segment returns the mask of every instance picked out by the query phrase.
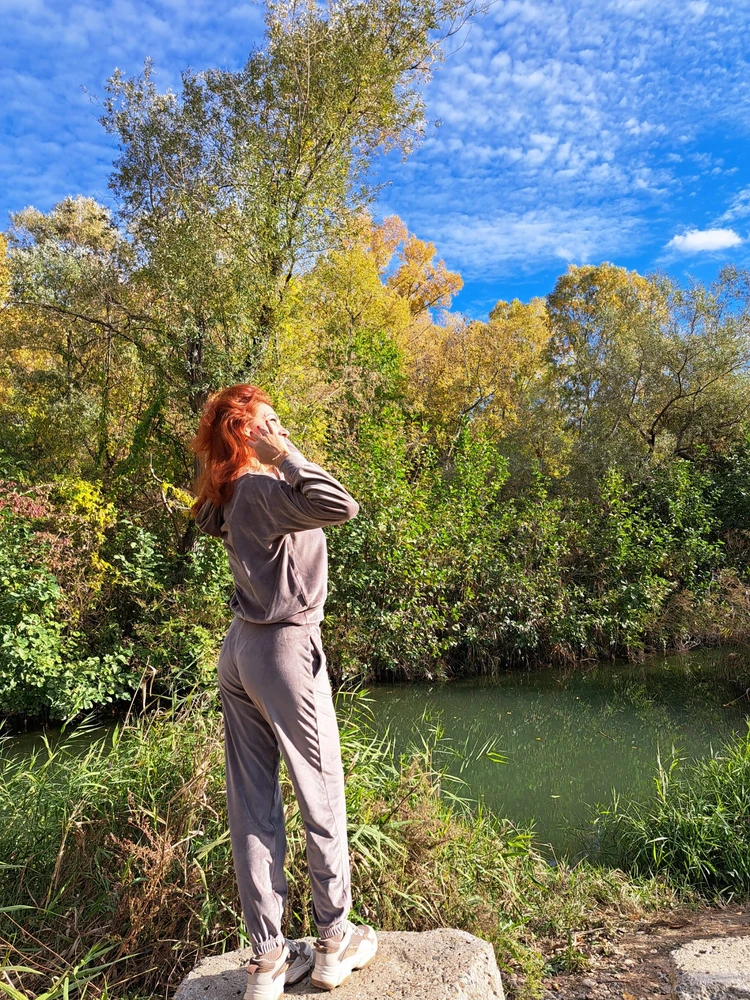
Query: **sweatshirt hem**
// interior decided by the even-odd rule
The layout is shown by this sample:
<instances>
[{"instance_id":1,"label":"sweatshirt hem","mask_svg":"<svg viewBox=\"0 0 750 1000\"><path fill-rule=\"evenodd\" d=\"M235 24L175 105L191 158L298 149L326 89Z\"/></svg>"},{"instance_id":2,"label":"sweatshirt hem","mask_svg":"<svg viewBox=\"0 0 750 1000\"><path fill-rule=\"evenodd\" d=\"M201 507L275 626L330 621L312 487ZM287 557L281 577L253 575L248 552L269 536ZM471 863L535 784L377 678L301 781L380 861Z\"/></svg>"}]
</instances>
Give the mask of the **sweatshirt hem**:
<instances>
[{"instance_id":1,"label":"sweatshirt hem","mask_svg":"<svg viewBox=\"0 0 750 1000\"><path fill-rule=\"evenodd\" d=\"M325 616L323 606L321 605L316 607L305 609L292 615L281 618L276 618L272 620L263 620L251 619L236 611L234 613L234 617L253 625L299 624L314 624L322 622Z\"/></svg>"}]
</instances>

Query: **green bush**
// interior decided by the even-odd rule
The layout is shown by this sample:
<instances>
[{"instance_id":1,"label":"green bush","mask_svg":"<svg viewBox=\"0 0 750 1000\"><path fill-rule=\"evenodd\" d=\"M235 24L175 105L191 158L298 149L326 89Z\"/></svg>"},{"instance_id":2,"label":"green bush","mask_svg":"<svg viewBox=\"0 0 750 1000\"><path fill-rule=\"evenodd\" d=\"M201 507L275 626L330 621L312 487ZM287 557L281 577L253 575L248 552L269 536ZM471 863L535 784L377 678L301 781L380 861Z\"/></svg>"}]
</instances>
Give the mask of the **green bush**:
<instances>
[{"instance_id":1,"label":"green bush","mask_svg":"<svg viewBox=\"0 0 750 1000\"><path fill-rule=\"evenodd\" d=\"M66 614L66 598L58 579L49 567L54 561L53 543L23 515L45 516L46 510L17 511L7 504L0 511L0 702L5 712L59 718L72 717L83 711L129 695L133 687L127 646L119 645L105 651L95 649L95 638L74 625L71 614Z\"/></svg>"},{"instance_id":2,"label":"green bush","mask_svg":"<svg viewBox=\"0 0 750 1000\"><path fill-rule=\"evenodd\" d=\"M112 502L105 500L99 488L84 481L65 479L35 486L6 481L0 484L0 708L6 714L45 719L68 719L90 709L129 701L140 687L148 697L170 696L211 680L217 647L229 621L227 603L232 581L221 544L200 536L191 552L183 556L174 551L173 543L132 518L120 515Z\"/></svg>"},{"instance_id":3,"label":"green bush","mask_svg":"<svg viewBox=\"0 0 750 1000\"><path fill-rule=\"evenodd\" d=\"M450 469L443 470L429 449L407 463L403 439L389 447L382 468L376 447L366 444L370 462L346 469L362 507L356 520L331 535L332 585L329 612L345 673L380 677L395 672L408 676L493 671L501 664L528 663L550 658L627 654L684 641L683 624L671 622L667 611L675 594L699 603L725 559L710 502L712 481L685 461L657 470L643 484L629 486L615 469L605 475L594 498L554 494L540 475L521 499L507 493L508 466L491 441L481 434L465 432L458 440Z\"/></svg>"},{"instance_id":4,"label":"green bush","mask_svg":"<svg viewBox=\"0 0 750 1000\"><path fill-rule=\"evenodd\" d=\"M459 642L461 604L456 602L456 587L460 587L465 569L481 559L481 535L487 514L507 476L506 465L484 440L467 436L451 469L444 475L430 449L423 449L416 470L407 461L404 437L392 440L383 455L369 440L363 454L371 459L348 467L345 478L361 505L357 519L330 533L331 579L328 609L336 653L345 674L379 676L399 671L415 677L442 671L445 654Z\"/></svg>"}]
</instances>

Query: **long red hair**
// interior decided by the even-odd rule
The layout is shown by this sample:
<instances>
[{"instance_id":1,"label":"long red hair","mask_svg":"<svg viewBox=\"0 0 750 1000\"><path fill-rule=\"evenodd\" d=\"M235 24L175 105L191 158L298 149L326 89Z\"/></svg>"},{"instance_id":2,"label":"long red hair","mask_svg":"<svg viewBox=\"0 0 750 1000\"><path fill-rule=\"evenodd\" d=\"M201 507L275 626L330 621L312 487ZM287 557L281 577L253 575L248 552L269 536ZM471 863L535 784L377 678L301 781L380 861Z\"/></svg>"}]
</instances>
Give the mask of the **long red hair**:
<instances>
[{"instance_id":1,"label":"long red hair","mask_svg":"<svg viewBox=\"0 0 750 1000\"><path fill-rule=\"evenodd\" d=\"M201 458L202 470L195 484L196 500L191 509L196 515L207 498L217 506L230 500L235 479L247 468L264 469L247 439L246 426L255 416L260 403L272 404L269 395L257 386L246 384L235 384L222 389L210 396L204 406L196 434L189 448Z\"/></svg>"}]
</instances>

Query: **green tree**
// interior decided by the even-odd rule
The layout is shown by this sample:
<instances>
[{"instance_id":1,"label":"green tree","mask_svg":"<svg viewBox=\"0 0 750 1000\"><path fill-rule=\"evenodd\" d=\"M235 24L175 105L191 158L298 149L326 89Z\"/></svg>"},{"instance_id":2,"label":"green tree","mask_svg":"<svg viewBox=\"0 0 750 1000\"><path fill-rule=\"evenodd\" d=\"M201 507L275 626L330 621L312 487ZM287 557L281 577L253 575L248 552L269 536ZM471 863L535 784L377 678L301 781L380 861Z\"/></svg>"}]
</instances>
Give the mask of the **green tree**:
<instances>
[{"instance_id":1,"label":"green tree","mask_svg":"<svg viewBox=\"0 0 750 1000\"><path fill-rule=\"evenodd\" d=\"M710 287L696 282L685 290L664 276L644 277L607 263L598 266L572 267L557 282L547 301L552 329L551 354L559 388L560 402L570 427L578 435L581 459L599 473L615 462L633 469L675 457L694 459L704 452L721 453L742 437L750 399L747 370L750 359L750 294L747 273L726 267Z\"/></svg>"},{"instance_id":2,"label":"green tree","mask_svg":"<svg viewBox=\"0 0 750 1000\"><path fill-rule=\"evenodd\" d=\"M118 138L121 150L111 182L135 245L148 261L159 294L170 296L179 321L190 409L195 414L217 381L253 379L282 317L284 302L294 275L309 268L320 253L334 245L351 210L368 202L374 193L368 174L376 153L397 150L406 156L426 129L422 89L440 52L442 39L477 9L463 0L429 0L420 4L395 0L273 0L267 7L265 45L252 51L244 67L236 72L213 70L183 73L181 95L157 92L148 62L141 76L126 80L117 72L109 82L102 124ZM226 286L231 295L217 297L206 294L205 284ZM224 359L220 374L208 362L213 351Z\"/></svg>"},{"instance_id":3,"label":"green tree","mask_svg":"<svg viewBox=\"0 0 750 1000\"><path fill-rule=\"evenodd\" d=\"M128 454L136 427L158 376L160 362L152 334L132 318L138 307L130 282L134 261L133 250L105 208L90 198L66 198L46 214L30 208L11 215L7 264L11 285L7 305L0 313L0 331L5 367L4 416L0 436L4 449L34 464L37 476L59 469L61 461L91 476L109 474Z\"/></svg>"}]
</instances>

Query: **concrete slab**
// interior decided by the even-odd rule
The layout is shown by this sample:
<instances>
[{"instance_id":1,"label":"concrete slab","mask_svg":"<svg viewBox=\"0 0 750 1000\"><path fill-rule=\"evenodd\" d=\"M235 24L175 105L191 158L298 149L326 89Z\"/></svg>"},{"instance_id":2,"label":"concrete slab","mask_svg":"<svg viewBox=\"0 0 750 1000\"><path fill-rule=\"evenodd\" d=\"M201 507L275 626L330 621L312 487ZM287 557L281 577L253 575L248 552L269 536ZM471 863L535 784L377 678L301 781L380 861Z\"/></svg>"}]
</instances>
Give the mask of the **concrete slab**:
<instances>
[{"instance_id":1,"label":"concrete slab","mask_svg":"<svg viewBox=\"0 0 750 1000\"><path fill-rule=\"evenodd\" d=\"M672 952L675 981L673 995L679 1000L735 1000L750 998L750 937L719 937L693 940Z\"/></svg>"},{"instance_id":2,"label":"concrete slab","mask_svg":"<svg viewBox=\"0 0 750 1000\"><path fill-rule=\"evenodd\" d=\"M378 956L369 968L355 972L349 981L330 994L336 1000L504 1000L504 994L493 950L490 944L466 932L451 928L424 932L380 932ZM246 983L245 966L252 957L251 950L245 949L203 959L188 975L177 990L174 1000L242 1000ZM307 979L285 991L285 995L321 999L327 993L312 986Z\"/></svg>"}]
</instances>

